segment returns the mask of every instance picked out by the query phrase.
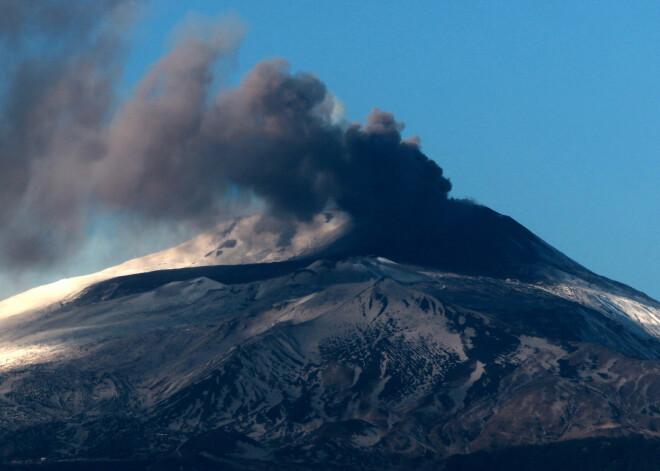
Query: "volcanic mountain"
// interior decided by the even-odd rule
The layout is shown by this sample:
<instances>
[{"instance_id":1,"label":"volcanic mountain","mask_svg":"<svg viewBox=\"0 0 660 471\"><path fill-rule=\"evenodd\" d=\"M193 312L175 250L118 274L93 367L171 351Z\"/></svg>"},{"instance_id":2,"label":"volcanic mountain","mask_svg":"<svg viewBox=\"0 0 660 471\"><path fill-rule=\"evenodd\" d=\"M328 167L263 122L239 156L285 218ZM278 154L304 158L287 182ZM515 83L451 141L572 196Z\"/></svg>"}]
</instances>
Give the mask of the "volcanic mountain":
<instances>
[{"instance_id":1,"label":"volcanic mountain","mask_svg":"<svg viewBox=\"0 0 660 471\"><path fill-rule=\"evenodd\" d=\"M660 303L631 288L588 271L511 219L482 206L452 199L444 219L420 224L433 230L358 225L341 212L326 212L283 232L260 216L231 220L182 245L93 274L40 287L0 302L0 451L6 466L45 469L449 469L501 469L506 466L584 467L584 459L597 466L602 459L615 466L623 448L622 466L646 465L660 449Z\"/></svg>"}]
</instances>

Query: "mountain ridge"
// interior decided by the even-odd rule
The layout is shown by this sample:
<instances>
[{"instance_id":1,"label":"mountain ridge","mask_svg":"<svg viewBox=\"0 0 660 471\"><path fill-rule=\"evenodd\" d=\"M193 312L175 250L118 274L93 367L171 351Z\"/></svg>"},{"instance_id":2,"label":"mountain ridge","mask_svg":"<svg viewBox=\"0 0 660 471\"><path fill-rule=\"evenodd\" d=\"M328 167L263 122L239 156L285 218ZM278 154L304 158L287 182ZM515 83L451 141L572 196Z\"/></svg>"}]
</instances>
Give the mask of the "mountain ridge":
<instances>
[{"instance_id":1,"label":"mountain ridge","mask_svg":"<svg viewBox=\"0 0 660 471\"><path fill-rule=\"evenodd\" d=\"M360 228L328 214L312 223L311 232L294 235L305 250L309 234L324 242L321 248L276 261L282 254L277 232L265 232L275 253L242 249L250 244L233 237L242 226L250 235L258 221L230 223L188 255L208 260L206 246L261 258L262 263L197 266L124 274L93 282L54 303L0 318L0 438L7 461L41 459L64 465L76 461L83 470L119 459L129 467L147 462L151 469L275 469L283 467L294 469L439 469L454 455L481 451L489 454L512 446L545 445L573 440L636 436L649 440L660 439L660 412L654 402L660 390L660 302L587 271L512 220L492 211L469 207L459 233L434 240L447 246L427 256L405 236L378 247ZM465 269L456 269L456 258L442 259L445 252L478 244ZM147 259L157 269L167 251ZM463 235L478 228L482 231L465 241ZM505 267L492 267L503 257L510 260ZM488 247L478 245L483 238L494 240ZM139 258L132 266L150 266ZM530 258L531 247L540 251Z\"/></svg>"}]
</instances>

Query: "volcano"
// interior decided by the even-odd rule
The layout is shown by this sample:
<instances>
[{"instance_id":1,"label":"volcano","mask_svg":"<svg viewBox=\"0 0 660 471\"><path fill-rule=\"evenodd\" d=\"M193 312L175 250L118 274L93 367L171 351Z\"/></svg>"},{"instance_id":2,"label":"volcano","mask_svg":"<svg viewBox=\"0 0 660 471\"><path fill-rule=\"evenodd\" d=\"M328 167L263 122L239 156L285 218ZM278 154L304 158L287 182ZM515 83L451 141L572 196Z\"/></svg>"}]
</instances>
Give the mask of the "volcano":
<instances>
[{"instance_id":1,"label":"volcano","mask_svg":"<svg viewBox=\"0 0 660 471\"><path fill-rule=\"evenodd\" d=\"M0 302L0 447L5 466L23 469L293 469L497 469L522 467L584 469L585 460L597 467L604 462L619 469L653 464L660 449L660 304L643 293L590 272L511 219L485 207L451 199L441 220L416 221L415 227L361 226L341 212L325 212L304 223L297 223L290 238L264 227L261 215L231 220L184 244L97 273L37 288Z\"/></svg>"}]
</instances>

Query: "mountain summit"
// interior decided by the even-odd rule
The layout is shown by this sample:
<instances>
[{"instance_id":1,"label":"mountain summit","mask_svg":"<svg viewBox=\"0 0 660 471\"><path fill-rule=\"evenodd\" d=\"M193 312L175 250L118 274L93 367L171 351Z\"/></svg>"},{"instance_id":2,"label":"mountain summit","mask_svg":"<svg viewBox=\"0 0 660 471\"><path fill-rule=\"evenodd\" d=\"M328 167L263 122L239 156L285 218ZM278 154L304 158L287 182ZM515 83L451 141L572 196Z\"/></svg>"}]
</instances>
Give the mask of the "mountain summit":
<instances>
[{"instance_id":1,"label":"mountain summit","mask_svg":"<svg viewBox=\"0 0 660 471\"><path fill-rule=\"evenodd\" d=\"M631 288L599 276L580 266L508 217L478 205L450 200L441 220L417 221L414 228L355 224L341 212L322 213L306 223L285 223L257 216L232 220L182 245L90 275L37 288L0 303L0 438L6 463L44 461L53 469L97 469L121 462L125 469L454 469L510 451L554 447L585 455L598 442L597 454L635 439L639 450L659 450L660 411L657 406L660 377L660 303Z\"/></svg>"}]
</instances>

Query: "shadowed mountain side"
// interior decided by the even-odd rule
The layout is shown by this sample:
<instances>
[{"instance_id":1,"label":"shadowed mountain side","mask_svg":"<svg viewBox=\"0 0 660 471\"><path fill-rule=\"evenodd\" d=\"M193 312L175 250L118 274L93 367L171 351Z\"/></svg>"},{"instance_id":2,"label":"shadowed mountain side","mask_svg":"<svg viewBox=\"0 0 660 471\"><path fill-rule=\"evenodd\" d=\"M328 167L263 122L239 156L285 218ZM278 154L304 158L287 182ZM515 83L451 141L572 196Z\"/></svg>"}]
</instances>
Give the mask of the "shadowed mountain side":
<instances>
[{"instance_id":1,"label":"shadowed mountain side","mask_svg":"<svg viewBox=\"0 0 660 471\"><path fill-rule=\"evenodd\" d=\"M491 276L500 278L513 277L528 280L545 279L549 276L548 268L558 269L567 273L583 275L591 272L549 245L511 218L500 214L484 206L452 199L427 215L411 212L411 216L420 220L389 224L384 221L380 224L367 224L359 225L323 252L329 255L362 255L369 254L387 257L396 261L426 266L464 274Z\"/></svg>"},{"instance_id":2,"label":"shadowed mountain side","mask_svg":"<svg viewBox=\"0 0 660 471\"><path fill-rule=\"evenodd\" d=\"M550 245L512 218L501 214L487 207L462 200L449 200L424 216L411 211L410 217L425 218L421 221L404 220L399 224L375 224L372 220L368 224L358 225L353 230L319 253L320 256L350 256L372 255L386 257L398 262L430 267L450 272L476 276L486 276L505 279L510 278L528 282L560 282L571 276L621 295L658 307L660 303L647 295L624 284L594 273Z\"/></svg>"}]
</instances>

